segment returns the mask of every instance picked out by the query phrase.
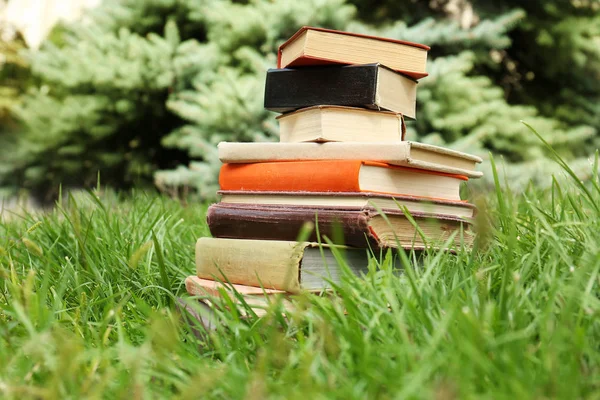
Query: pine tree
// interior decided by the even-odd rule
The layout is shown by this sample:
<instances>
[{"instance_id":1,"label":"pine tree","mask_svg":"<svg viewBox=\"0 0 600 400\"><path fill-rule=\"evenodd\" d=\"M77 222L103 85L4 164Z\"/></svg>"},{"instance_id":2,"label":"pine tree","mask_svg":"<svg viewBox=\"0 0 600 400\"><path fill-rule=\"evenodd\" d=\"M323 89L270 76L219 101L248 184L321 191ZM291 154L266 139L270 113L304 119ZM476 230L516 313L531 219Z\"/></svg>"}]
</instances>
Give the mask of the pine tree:
<instances>
[{"instance_id":1,"label":"pine tree","mask_svg":"<svg viewBox=\"0 0 600 400\"><path fill-rule=\"evenodd\" d=\"M509 102L533 104L543 115L561 120L572 125L586 124L600 129L600 2L593 0L536 0L524 2L513 0L494 2L477 0L473 2L482 17L504 12L511 8L519 8L523 10L527 18L508 33L513 45L501 53L499 76L503 78Z\"/></svg>"},{"instance_id":2,"label":"pine tree","mask_svg":"<svg viewBox=\"0 0 600 400\"><path fill-rule=\"evenodd\" d=\"M139 180L148 181L157 166L170 167L187 161L187 155L160 147L161 137L179 124L181 119L167 111L164 105L176 78L173 60L177 49L181 44L176 25L172 22L166 24L164 36L150 33L144 37L122 28L115 32L108 32L95 25L73 27L63 32L61 47L47 42L43 49L31 56L31 73L42 83L27 94L15 112L27 128L0 163L0 175L5 184L30 187L42 195L57 193L60 184L67 186L94 185L99 170L105 181L117 187L127 186Z\"/></svg>"},{"instance_id":3,"label":"pine tree","mask_svg":"<svg viewBox=\"0 0 600 400\"><path fill-rule=\"evenodd\" d=\"M523 186L534 176L544 180L551 165L540 142L519 120L523 119L536 126L543 136L576 165L585 166L588 147L596 144L598 127L598 49L592 45L598 36L594 6L579 0L580 6L567 6L560 0L522 4L513 0L494 2L451 0L416 2L412 0L278 0L255 0L244 2L229 0L107 0L89 15L85 23L69 25L62 34L31 56L32 74L39 83L24 99L18 114L27 127L7 160L0 160L0 184L24 185L49 194L59 185L88 185L96 182L98 169L103 181L119 188L153 179L163 189L193 188L206 198L215 194L219 164L215 153L218 141L277 141L275 114L263 110L265 69L275 66L277 47L303 25L314 25L416 41L432 46L428 70L431 75L420 82L418 93L418 120L409 124L409 138L469 151L486 157L489 151L506 159L508 179ZM545 50L544 40L554 44L555 55ZM530 64L541 52L539 65ZM542 89L550 83L554 85L549 92ZM570 26L566 20L576 21L578 26Z\"/></svg>"},{"instance_id":4,"label":"pine tree","mask_svg":"<svg viewBox=\"0 0 600 400\"><path fill-rule=\"evenodd\" d=\"M500 52L512 45L508 34L524 17L524 11L516 9L465 27L450 17L434 19L430 16L438 11L438 17L444 17L441 4L434 10L415 7L416 18L407 17L406 12L412 7L399 7L403 18L414 23L410 25L403 21L393 23L394 16L389 17L389 25L376 28L364 22L350 21L342 27L356 32L379 35L425 43L432 46L432 59L428 68L430 76L420 82L418 93L418 120L409 124L409 138L474 153L486 158L490 151L511 164L503 170L511 181L523 188L529 179L538 178L543 182L544 174L528 174L527 171L539 172L549 168L551 164L540 141L519 121L526 120L532 124L567 158L582 156L581 144L595 137L596 129L590 126L580 125L570 128L559 120L541 116L536 107L510 104L506 100L503 88L487 76L476 73L490 58L490 52ZM156 176L157 183L162 187L172 184L204 188L208 194L217 187L216 177L219 166L216 156L216 143L223 140L236 141L253 141L276 140L277 130L274 114L263 111L261 94L264 89L264 69L274 66L274 58L270 58L268 53L261 58L246 48L248 59L243 65L248 74L237 75L240 68L209 78L209 87L201 85L194 92L174 94L169 102L169 108L192 123L165 138L164 145L190 149L192 158L206 160L193 162L189 168L181 166L177 170L159 172ZM381 14L373 4L356 2L360 8L371 9L380 20ZM241 113L226 106L233 104L248 112ZM387 12L392 12L399 3L393 2ZM199 76L205 75L204 68L199 68ZM233 17L234 12L221 14ZM585 158L576 163L585 164Z\"/></svg>"},{"instance_id":5,"label":"pine tree","mask_svg":"<svg viewBox=\"0 0 600 400\"><path fill-rule=\"evenodd\" d=\"M9 26L0 26L0 148L6 148L16 143L18 136L20 126L15 116L14 109L20 104L20 97L31 83L31 79L27 62L22 54L26 47L25 42L21 36ZM6 192L10 192L0 186L0 200Z\"/></svg>"}]
</instances>

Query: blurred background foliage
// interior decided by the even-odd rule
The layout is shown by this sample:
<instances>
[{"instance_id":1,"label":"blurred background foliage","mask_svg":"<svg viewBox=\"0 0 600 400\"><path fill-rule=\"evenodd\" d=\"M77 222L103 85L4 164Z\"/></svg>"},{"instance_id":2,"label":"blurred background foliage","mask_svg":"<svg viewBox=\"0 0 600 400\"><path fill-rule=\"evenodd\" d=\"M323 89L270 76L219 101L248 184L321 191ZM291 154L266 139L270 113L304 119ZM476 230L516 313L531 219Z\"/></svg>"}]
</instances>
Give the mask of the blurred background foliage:
<instances>
[{"instance_id":1,"label":"blurred background foliage","mask_svg":"<svg viewBox=\"0 0 600 400\"><path fill-rule=\"evenodd\" d=\"M539 140L519 120L527 120L579 171L590 171L588 158L600 143L600 5L597 0L497 0L302 0L105 0L78 22L59 25L37 51L24 51L20 38L2 42L0 100L0 185L6 190L25 188L42 199L53 199L59 188L95 185L99 172L102 182L118 188L153 184L174 194L187 189L206 197L214 196L219 165L215 145L221 141L277 141L276 114L263 110L265 69L276 66L276 48L304 24L423 42L431 47L428 69L430 76L420 81L418 95L418 120L409 124L409 139L444 145L486 157L489 152L505 157L504 177L518 190L530 181L547 183L554 167Z\"/></svg>"}]
</instances>

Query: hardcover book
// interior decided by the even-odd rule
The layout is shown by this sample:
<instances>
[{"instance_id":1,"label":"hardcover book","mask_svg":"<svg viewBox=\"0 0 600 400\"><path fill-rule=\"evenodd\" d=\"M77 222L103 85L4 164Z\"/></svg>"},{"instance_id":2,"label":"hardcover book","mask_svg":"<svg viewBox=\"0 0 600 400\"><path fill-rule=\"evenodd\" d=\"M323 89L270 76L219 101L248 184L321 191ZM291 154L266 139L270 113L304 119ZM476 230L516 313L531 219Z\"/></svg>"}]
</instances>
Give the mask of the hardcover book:
<instances>
[{"instance_id":1,"label":"hardcover book","mask_svg":"<svg viewBox=\"0 0 600 400\"><path fill-rule=\"evenodd\" d=\"M408 141L391 144L336 142L312 143L239 143L221 142L218 146L218 153L220 161L224 163L254 163L274 161L346 160L370 160L395 165L468 176L470 178L477 178L482 176L482 172L475 171L476 165L482 161L479 157L437 146Z\"/></svg>"},{"instance_id":2,"label":"hardcover book","mask_svg":"<svg viewBox=\"0 0 600 400\"><path fill-rule=\"evenodd\" d=\"M349 192L339 193L323 192L270 192L240 191L218 191L221 198L220 204L241 205L253 204L259 206L285 206L310 208L353 209L371 208L376 209L405 209L412 214L430 214L459 218L472 218L476 210L474 205L462 201L424 200L416 197L398 196L364 192L353 193Z\"/></svg>"},{"instance_id":3,"label":"hardcover book","mask_svg":"<svg viewBox=\"0 0 600 400\"><path fill-rule=\"evenodd\" d=\"M296 69L270 69L267 73L264 102L265 109L282 113L313 106L321 105L360 106L378 110L387 110L402 114L406 117L415 118L416 112L416 98L417 82L411 78L396 72L380 64L318 67Z\"/></svg>"},{"instance_id":4,"label":"hardcover book","mask_svg":"<svg viewBox=\"0 0 600 400\"><path fill-rule=\"evenodd\" d=\"M203 279L196 276L188 276L185 281L186 291L192 296L204 297L208 299L216 297L221 298L226 296L234 302L239 304L243 300L258 316L262 316L266 313L265 308L269 306L271 302L278 301L277 297L285 296L286 292L279 290L235 284L230 284L213 280ZM282 301L285 308L289 310L293 308L291 302L283 297Z\"/></svg>"},{"instance_id":5,"label":"hardcover book","mask_svg":"<svg viewBox=\"0 0 600 400\"><path fill-rule=\"evenodd\" d=\"M401 114L350 107L332 106L314 106L286 114L277 117L280 127L280 142L284 143L299 142L326 142L330 141L353 142L361 142L396 143L404 140L405 130L404 121Z\"/></svg>"},{"instance_id":6,"label":"hardcover book","mask_svg":"<svg viewBox=\"0 0 600 400\"><path fill-rule=\"evenodd\" d=\"M358 275L368 272L368 255L366 249L354 249L337 246L333 247L316 243L275 240L254 240L209 238L205 237L198 240L196 246L196 268L198 277L210 280L220 279L236 284L281 290L294 293L302 289L313 290L322 290L330 287L329 281L340 282L343 273L335 256L343 257L350 271Z\"/></svg>"},{"instance_id":7,"label":"hardcover book","mask_svg":"<svg viewBox=\"0 0 600 400\"><path fill-rule=\"evenodd\" d=\"M287 206L261 206L250 204L214 204L208 208L207 220L212 236L220 238L255 239L266 240L296 240L306 222L317 224L320 238L327 237L335 243L363 248L367 247L386 248L399 248L421 250L427 247L443 249L453 249L462 244L472 246L473 236L470 230L470 222L464 219L440 215L413 213L414 225L401 209L385 209L383 215L375 209L348 209L314 208ZM318 241L317 229L314 229L308 241ZM443 247L452 234L457 234L448 248ZM337 241L336 229L343 233L342 242Z\"/></svg>"},{"instance_id":8,"label":"hardcover book","mask_svg":"<svg viewBox=\"0 0 600 400\"><path fill-rule=\"evenodd\" d=\"M248 164L222 164L218 181L222 190L269 191L312 192L371 192L454 201L460 201L460 184L469 179L464 176L396 166L374 162L361 161L331 160L329 161L304 161L272 162Z\"/></svg>"},{"instance_id":9,"label":"hardcover book","mask_svg":"<svg viewBox=\"0 0 600 400\"><path fill-rule=\"evenodd\" d=\"M429 47L425 45L404 41L340 31L305 26L279 47L278 58L278 68L331 64L364 64L380 62L388 67L417 79L427 76L426 69L427 54Z\"/></svg>"}]
</instances>

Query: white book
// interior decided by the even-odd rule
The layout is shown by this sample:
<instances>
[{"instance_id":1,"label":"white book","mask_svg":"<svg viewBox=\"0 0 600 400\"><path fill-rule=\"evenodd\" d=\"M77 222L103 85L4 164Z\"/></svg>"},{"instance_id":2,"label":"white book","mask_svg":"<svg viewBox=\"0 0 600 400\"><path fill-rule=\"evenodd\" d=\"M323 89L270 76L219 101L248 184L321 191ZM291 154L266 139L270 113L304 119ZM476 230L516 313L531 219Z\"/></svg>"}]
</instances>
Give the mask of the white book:
<instances>
[{"instance_id":1,"label":"white book","mask_svg":"<svg viewBox=\"0 0 600 400\"><path fill-rule=\"evenodd\" d=\"M477 164L483 161L480 157L441 147L414 142L406 141L394 143L361 143L339 142L311 143L241 143L221 142L218 146L219 160L224 163L256 163L274 161L342 160L378 161L390 164L466 176L470 178L480 178L484 173L475 170Z\"/></svg>"}]
</instances>

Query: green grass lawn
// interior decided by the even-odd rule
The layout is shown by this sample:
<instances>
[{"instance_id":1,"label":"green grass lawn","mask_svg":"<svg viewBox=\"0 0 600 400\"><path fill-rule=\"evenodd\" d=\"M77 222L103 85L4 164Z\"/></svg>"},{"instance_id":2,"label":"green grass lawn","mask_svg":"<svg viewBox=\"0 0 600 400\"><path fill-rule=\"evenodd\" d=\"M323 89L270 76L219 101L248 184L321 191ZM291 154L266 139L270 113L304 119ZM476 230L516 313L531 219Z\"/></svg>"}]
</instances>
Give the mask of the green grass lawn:
<instances>
[{"instance_id":1,"label":"green grass lawn","mask_svg":"<svg viewBox=\"0 0 600 400\"><path fill-rule=\"evenodd\" d=\"M122 398L266 398L432 398L436 399L491 398L600 398L600 304L599 297L600 241L600 186L596 175L586 186L573 179L542 192L531 189L521 196L499 189L481 199L476 249L457 255L429 252L419 268L409 268L399 277L390 270L388 258L372 260L372 271L364 278L346 277L333 299L308 295L298 298L298 309L283 319L275 303L265 318L240 318L239 310L219 313L223 325L209 336L195 335L189 325L181 321L175 305L176 297L186 297L182 280L194 271L193 251L196 238L209 233L204 221L205 204L181 204L163 197L135 192L123 197L91 195L63 200L64 205L45 215L15 215L0 225L0 399Z\"/></svg>"}]
</instances>

